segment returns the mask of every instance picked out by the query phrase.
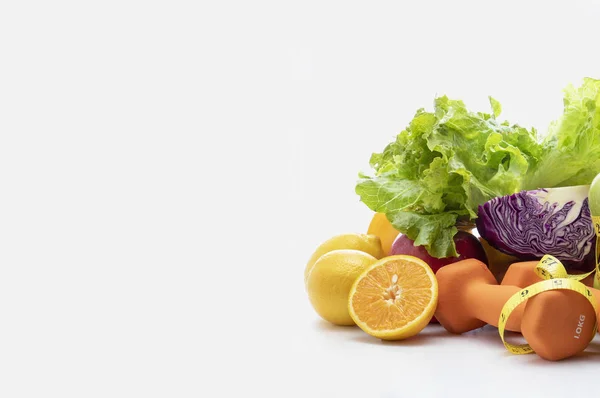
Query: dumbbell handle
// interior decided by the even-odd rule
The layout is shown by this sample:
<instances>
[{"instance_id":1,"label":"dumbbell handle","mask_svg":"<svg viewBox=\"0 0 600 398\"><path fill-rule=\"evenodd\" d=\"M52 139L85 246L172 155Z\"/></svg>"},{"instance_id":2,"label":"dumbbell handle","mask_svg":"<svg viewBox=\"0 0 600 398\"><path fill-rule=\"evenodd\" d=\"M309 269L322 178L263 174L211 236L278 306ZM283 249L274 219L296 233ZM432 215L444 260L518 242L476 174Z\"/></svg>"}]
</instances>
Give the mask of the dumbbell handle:
<instances>
[{"instance_id":1,"label":"dumbbell handle","mask_svg":"<svg viewBox=\"0 0 600 398\"><path fill-rule=\"evenodd\" d=\"M515 286L505 286L481 284L475 284L467 287L465 303L470 307L465 309L475 317L493 326L498 326L498 321L503 307L510 297L522 289ZM512 313L508 320L506 329L512 331L521 332L521 323L525 306L520 304Z\"/></svg>"}]
</instances>

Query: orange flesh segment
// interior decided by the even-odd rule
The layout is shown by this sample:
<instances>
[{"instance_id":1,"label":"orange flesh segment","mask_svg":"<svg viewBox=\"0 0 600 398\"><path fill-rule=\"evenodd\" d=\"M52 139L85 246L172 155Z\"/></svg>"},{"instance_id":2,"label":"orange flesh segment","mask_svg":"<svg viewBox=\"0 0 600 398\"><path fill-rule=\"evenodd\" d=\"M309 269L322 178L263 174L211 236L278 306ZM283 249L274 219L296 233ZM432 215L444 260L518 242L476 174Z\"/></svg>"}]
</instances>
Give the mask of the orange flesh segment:
<instances>
[{"instance_id":1,"label":"orange flesh segment","mask_svg":"<svg viewBox=\"0 0 600 398\"><path fill-rule=\"evenodd\" d=\"M432 282L429 275L422 266L409 261L399 260L393 260L373 269L358 282L352 304L355 313L361 314L360 319L373 330L391 330L401 328L408 324L421 315L432 299Z\"/></svg>"}]
</instances>

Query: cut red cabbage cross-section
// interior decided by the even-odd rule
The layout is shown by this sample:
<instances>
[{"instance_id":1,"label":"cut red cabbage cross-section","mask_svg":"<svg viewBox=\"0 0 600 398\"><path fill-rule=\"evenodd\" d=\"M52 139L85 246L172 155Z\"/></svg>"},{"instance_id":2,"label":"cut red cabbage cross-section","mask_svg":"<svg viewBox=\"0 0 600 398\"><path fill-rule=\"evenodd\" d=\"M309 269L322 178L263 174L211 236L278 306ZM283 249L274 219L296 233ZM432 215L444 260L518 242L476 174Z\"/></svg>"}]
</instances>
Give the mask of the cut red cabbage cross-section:
<instances>
[{"instance_id":1,"label":"cut red cabbage cross-section","mask_svg":"<svg viewBox=\"0 0 600 398\"><path fill-rule=\"evenodd\" d=\"M524 260L541 258L544 254L550 254L559 259L576 263L583 262L591 250L595 238L587 196L590 186L571 187L543 189L521 192L511 195L495 198L479 206L478 216L476 223L478 232L490 245L503 252Z\"/></svg>"}]
</instances>

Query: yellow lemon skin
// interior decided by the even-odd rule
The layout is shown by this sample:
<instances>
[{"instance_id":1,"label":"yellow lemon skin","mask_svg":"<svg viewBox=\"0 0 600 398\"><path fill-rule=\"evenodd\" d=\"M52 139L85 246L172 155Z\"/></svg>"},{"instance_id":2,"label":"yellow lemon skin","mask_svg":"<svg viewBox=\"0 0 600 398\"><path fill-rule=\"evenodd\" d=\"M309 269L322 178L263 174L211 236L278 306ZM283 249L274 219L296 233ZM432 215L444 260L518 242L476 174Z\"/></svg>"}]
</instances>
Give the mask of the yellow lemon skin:
<instances>
[{"instance_id":1,"label":"yellow lemon skin","mask_svg":"<svg viewBox=\"0 0 600 398\"><path fill-rule=\"evenodd\" d=\"M384 255L389 257L391 250L392 246L396 238L400 232L394 228L394 227L389 221L384 213L375 213L372 219L368 228L367 234L376 236L380 238Z\"/></svg>"},{"instance_id":2,"label":"yellow lemon skin","mask_svg":"<svg viewBox=\"0 0 600 398\"><path fill-rule=\"evenodd\" d=\"M349 293L355 281L362 272L377 261L375 257L367 253L356 250L343 249L330 251L319 258L313 266L306 283L308 297L314 309L323 319L337 325L354 325L355 323L349 313L348 306Z\"/></svg>"},{"instance_id":3,"label":"yellow lemon skin","mask_svg":"<svg viewBox=\"0 0 600 398\"><path fill-rule=\"evenodd\" d=\"M351 233L335 236L322 243L315 251L310 258L306 265L304 273L304 280L306 284L309 275L313 267L319 258L325 254L332 251L345 249L358 250L369 254L377 259L384 257L384 253L380 238L374 235Z\"/></svg>"}]
</instances>

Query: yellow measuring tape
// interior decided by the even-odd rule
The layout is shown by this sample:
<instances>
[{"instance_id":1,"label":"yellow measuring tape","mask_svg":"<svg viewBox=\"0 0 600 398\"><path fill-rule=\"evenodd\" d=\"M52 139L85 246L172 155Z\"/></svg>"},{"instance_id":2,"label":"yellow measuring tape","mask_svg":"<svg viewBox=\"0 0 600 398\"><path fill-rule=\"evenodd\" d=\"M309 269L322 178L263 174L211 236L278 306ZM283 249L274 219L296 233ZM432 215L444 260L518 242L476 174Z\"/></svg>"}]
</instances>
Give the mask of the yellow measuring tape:
<instances>
[{"instance_id":1,"label":"yellow measuring tape","mask_svg":"<svg viewBox=\"0 0 600 398\"><path fill-rule=\"evenodd\" d=\"M550 255L546 255L540 260L534 272L544 280L527 287L514 294L505 304L501 312L498 324L499 333L505 347L513 354L528 354L534 352L528 344L516 345L506 342L504 337L505 327L509 317L512 312L519 304L536 295L549 290L565 289L575 291L586 297L593 307L595 313L598 313L597 308L596 301L588 287L584 285L579 281L585 278L598 269L598 263L596 259L596 270L586 274L580 275L569 275L561 262L557 259ZM596 227L599 223L594 222L597 237L600 233L600 228ZM597 322L596 321L592 337L596 334ZM599 272L596 271L595 284L598 279ZM596 255L598 250L598 245L596 245Z\"/></svg>"}]
</instances>

